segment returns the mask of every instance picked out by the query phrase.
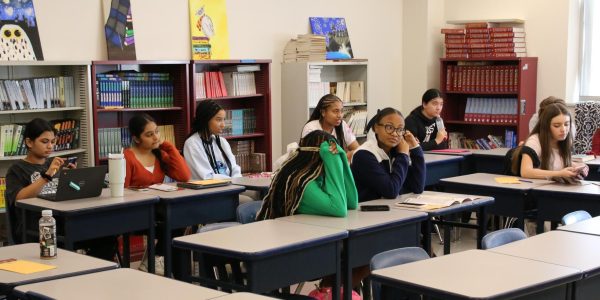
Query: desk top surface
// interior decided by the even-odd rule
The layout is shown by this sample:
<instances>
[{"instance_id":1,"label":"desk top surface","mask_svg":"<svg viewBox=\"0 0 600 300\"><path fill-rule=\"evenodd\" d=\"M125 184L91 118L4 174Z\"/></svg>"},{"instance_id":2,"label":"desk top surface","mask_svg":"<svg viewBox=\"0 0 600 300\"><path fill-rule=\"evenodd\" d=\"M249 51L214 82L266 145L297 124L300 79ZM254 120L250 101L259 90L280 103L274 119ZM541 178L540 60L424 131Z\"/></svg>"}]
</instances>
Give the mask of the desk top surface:
<instances>
[{"instance_id":1,"label":"desk top surface","mask_svg":"<svg viewBox=\"0 0 600 300\"><path fill-rule=\"evenodd\" d=\"M593 160L591 160L584 163L590 165L595 166L600 166L600 157L597 157Z\"/></svg>"},{"instance_id":2,"label":"desk top surface","mask_svg":"<svg viewBox=\"0 0 600 300\"><path fill-rule=\"evenodd\" d=\"M422 212L403 210L377 211L362 211L358 210L349 210L347 217L343 218L301 214L280 218L276 220L321 226L347 230L353 233L383 227L387 225L408 223L412 223L422 221L427 218L427 214Z\"/></svg>"},{"instance_id":3,"label":"desk top surface","mask_svg":"<svg viewBox=\"0 0 600 300\"><path fill-rule=\"evenodd\" d=\"M410 286L415 286L429 291L433 291L448 295L458 295L468 298L477 298L482 299L500 297L504 298L510 295L519 295L519 291L539 286L539 290L575 280L581 277L580 272L576 269L482 250L470 250L457 253L373 271L375 276Z\"/></svg>"},{"instance_id":4,"label":"desk top surface","mask_svg":"<svg viewBox=\"0 0 600 300\"><path fill-rule=\"evenodd\" d=\"M107 261L61 249L57 250L57 258L48 260L40 259L40 251L39 244L34 243L23 244L10 246L0 247L0 258L5 259L12 258L25 260L43 264L56 266L55 269L29 274L22 274L0 270L0 285L7 285L11 286L30 283L83 274L102 271L117 268L117 264L113 262Z\"/></svg>"},{"instance_id":5,"label":"desk top surface","mask_svg":"<svg viewBox=\"0 0 600 300\"><path fill-rule=\"evenodd\" d=\"M137 193L143 194L152 195L160 198L160 200L174 200L187 198L192 197L209 197L218 194L240 193L244 191L244 187L236 185L228 185L226 186L216 187L201 189L189 189L185 188L175 191L169 192L151 189L139 192Z\"/></svg>"},{"instance_id":6,"label":"desk top surface","mask_svg":"<svg viewBox=\"0 0 600 300\"><path fill-rule=\"evenodd\" d=\"M600 217L596 217L594 218L579 222L569 225L559 227L558 230L573 232L588 234L600 236Z\"/></svg>"},{"instance_id":7,"label":"desk top surface","mask_svg":"<svg viewBox=\"0 0 600 300\"><path fill-rule=\"evenodd\" d=\"M359 203L359 205L389 205L393 209L413 211L420 211L425 213L438 215L447 210L455 210L459 208L470 209L474 206L478 206L482 205L491 204L494 202L494 198L489 196L484 196L450 193L430 191L425 191L421 194L408 193L400 195L395 199L378 199ZM412 208L396 206L395 204L403 201L409 198L415 198L420 195L443 196L466 199L467 198L476 200L472 201L468 201L450 206L428 211L417 208L412 209Z\"/></svg>"},{"instance_id":8,"label":"desk top surface","mask_svg":"<svg viewBox=\"0 0 600 300\"><path fill-rule=\"evenodd\" d=\"M114 270L66 278L52 281L20 286L15 289L21 293L32 291L56 299L66 300L77 299L99 300L103 299L209 299L226 295L226 293L186 283L168 278L131 269L125 268Z\"/></svg>"},{"instance_id":9,"label":"desk top surface","mask_svg":"<svg viewBox=\"0 0 600 300\"><path fill-rule=\"evenodd\" d=\"M509 148L497 148L488 150L480 149L471 149L471 151L474 155L483 156L503 157L507 154L506 153L511 149Z\"/></svg>"},{"instance_id":10,"label":"desk top surface","mask_svg":"<svg viewBox=\"0 0 600 300\"><path fill-rule=\"evenodd\" d=\"M425 163L428 164L434 163L453 162L462 161L464 158L462 156L450 155L437 154L425 153L424 155Z\"/></svg>"},{"instance_id":11,"label":"desk top surface","mask_svg":"<svg viewBox=\"0 0 600 300\"><path fill-rule=\"evenodd\" d=\"M200 233L179 237L174 239L174 244L187 245L194 249L215 249L221 252L228 252L240 254L250 257L265 255L275 251L291 250L299 248L303 248L315 244L319 244L337 240L341 240L347 237L347 231L339 229L275 220L265 220L256 222Z\"/></svg>"},{"instance_id":12,"label":"desk top surface","mask_svg":"<svg viewBox=\"0 0 600 300\"><path fill-rule=\"evenodd\" d=\"M570 267L586 272L600 272L600 260L598 260L598 253L600 253L600 236L590 235L564 231L551 231L488 250L491 251L508 255Z\"/></svg>"},{"instance_id":13,"label":"desk top surface","mask_svg":"<svg viewBox=\"0 0 600 300\"><path fill-rule=\"evenodd\" d=\"M216 300L258 300L277 299L265 296L252 293L244 292L238 292L236 293L230 294L213 299Z\"/></svg>"},{"instance_id":14,"label":"desk top surface","mask_svg":"<svg viewBox=\"0 0 600 300\"><path fill-rule=\"evenodd\" d=\"M533 187L531 191L556 192L561 192L581 194L585 194L600 195L600 182L596 181L584 181L583 184L573 184L573 185L554 182L545 185Z\"/></svg>"},{"instance_id":15,"label":"desk top surface","mask_svg":"<svg viewBox=\"0 0 600 300\"><path fill-rule=\"evenodd\" d=\"M553 181L537 179L523 179L529 182L521 182L518 184L507 184L497 183L495 180L496 177L506 177L506 175L493 174L487 173L474 173L472 174L464 175L453 177L448 178L444 178L440 180L443 183L450 183L470 185L474 185L493 188L502 188L520 190L529 190L533 188L551 183L553 183Z\"/></svg>"},{"instance_id":16,"label":"desk top surface","mask_svg":"<svg viewBox=\"0 0 600 300\"><path fill-rule=\"evenodd\" d=\"M21 200L16 202L16 207L34 207L38 208L51 209L56 212L72 212L84 210L95 209L102 207L113 206L125 206L142 204L146 203L151 204L158 202L158 197L153 195L141 193L125 189L123 197L110 197L110 189L104 188L100 196L95 198L88 198L63 201L51 201L39 198L32 198Z\"/></svg>"},{"instance_id":17,"label":"desk top surface","mask_svg":"<svg viewBox=\"0 0 600 300\"><path fill-rule=\"evenodd\" d=\"M271 177L247 177L243 176L245 177L240 177L232 178L232 183L238 185L262 189L268 189L270 186L272 179Z\"/></svg>"}]
</instances>

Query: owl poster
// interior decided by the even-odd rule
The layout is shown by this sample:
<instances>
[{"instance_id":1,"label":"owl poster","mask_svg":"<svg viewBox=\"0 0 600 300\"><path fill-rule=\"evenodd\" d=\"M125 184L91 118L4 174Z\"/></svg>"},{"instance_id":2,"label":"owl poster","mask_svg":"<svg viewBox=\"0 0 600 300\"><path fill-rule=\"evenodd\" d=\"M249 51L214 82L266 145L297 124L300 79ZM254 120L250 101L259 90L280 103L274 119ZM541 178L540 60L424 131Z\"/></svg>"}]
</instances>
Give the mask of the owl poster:
<instances>
[{"instance_id":1,"label":"owl poster","mask_svg":"<svg viewBox=\"0 0 600 300\"><path fill-rule=\"evenodd\" d=\"M103 0L103 7L104 15L106 22L104 28L107 47L108 60L136 60L135 42L130 0Z\"/></svg>"},{"instance_id":2,"label":"owl poster","mask_svg":"<svg viewBox=\"0 0 600 300\"><path fill-rule=\"evenodd\" d=\"M225 0L189 0L190 24L192 59L196 60L215 59L229 59L229 39L227 21Z\"/></svg>"},{"instance_id":3,"label":"owl poster","mask_svg":"<svg viewBox=\"0 0 600 300\"><path fill-rule=\"evenodd\" d=\"M0 35L1 39L0 60L3 61L34 60L43 60L43 56L33 2L32 0L2 0L0 3Z\"/></svg>"},{"instance_id":4,"label":"owl poster","mask_svg":"<svg viewBox=\"0 0 600 300\"><path fill-rule=\"evenodd\" d=\"M330 60L341 59L349 59L353 58L353 54L350 42L349 35L347 28L346 23L344 18L314 17L309 17L312 33L325 36L326 40L326 59Z\"/></svg>"}]
</instances>

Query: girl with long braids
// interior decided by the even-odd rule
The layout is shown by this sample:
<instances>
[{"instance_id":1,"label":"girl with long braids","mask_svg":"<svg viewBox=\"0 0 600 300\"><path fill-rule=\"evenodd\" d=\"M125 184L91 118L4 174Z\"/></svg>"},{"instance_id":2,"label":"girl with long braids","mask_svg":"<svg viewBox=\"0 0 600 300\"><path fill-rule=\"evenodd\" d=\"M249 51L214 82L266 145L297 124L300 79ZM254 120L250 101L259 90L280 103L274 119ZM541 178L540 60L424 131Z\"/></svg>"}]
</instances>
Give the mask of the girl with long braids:
<instances>
[{"instance_id":1,"label":"girl with long braids","mask_svg":"<svg viewBox=\"0 0 600 300\"><path fill-rule=\"evenodd\" d=\"M257 220L270 219L297 214L309 214L342 217L346 217L348 209L357 209L357 192L352 174L344 151L333 136L321 130L311 132L301 139L299 148L292 153L275 175L264 201L261 209L257 215Z\"/></svg>"},{"instance_id":2,"label":"girl with long braids","mask_svg":"<svg viewBox=\"0 0 600 300\"><path fill-rule=\"evenodd\" d=\"M343 103L341 99L332 94L327 94L321 98L312 113L308 121L305 125L302 132L302 137L315 130L322 130L331 134L336 138L337 142L342 148L346 152L348 160L350 161L354 152L359 146L355 136L349 126L343 119Z\"/></svg>"},{"instance_id":3,"label":"girl with long braids","mask_svg":"<svg viewBox=\"0 0 600 300\"><path fill-rule=\"evenodd\" d=\"M190 171L181 155L174 145L167 141L162 140L155 120L150 116L146 114L133 116L129 121L129 129L132 139L131 148L125 149L124 154L126 162L126 168L125 187L135 186L138 187L146 187L154 184L163 183L166 175L178 181L188 181L191 175Z\"/></svg>"},{"instance_id":4,"label":"girl with long braids","mask_svg":"<svg viewBox=\"0 0 600 300\"><path fill-rule=\"evenodd\" d=\"M405 189L409 192L422 193L424 189L425 177L425 165L423 152L417 140L410 131L404 129L405 124L402 115L398 110L389 107L379 111L368 123L366 130L370 130L367 141L357 149L354 155L351 167L359 194L359 202L382 198L395 198Z\"/></svg>"},{"instance_id":5,"label":"girl with long braids","mask_svg":"<svg viewBox=\"0 0 600 300\"><path fill-rule=\"evenodd\" d=\"M221 179L235 177L241 177L241 168L237 165L230 146L226 139L219 136L225 125L225 110L215 102L211 100L203 100L198 103L191 133L184 145L184 156L186 161L192 172L192 179L196 180L211 179Z\"/></svg>"}]
</instances>

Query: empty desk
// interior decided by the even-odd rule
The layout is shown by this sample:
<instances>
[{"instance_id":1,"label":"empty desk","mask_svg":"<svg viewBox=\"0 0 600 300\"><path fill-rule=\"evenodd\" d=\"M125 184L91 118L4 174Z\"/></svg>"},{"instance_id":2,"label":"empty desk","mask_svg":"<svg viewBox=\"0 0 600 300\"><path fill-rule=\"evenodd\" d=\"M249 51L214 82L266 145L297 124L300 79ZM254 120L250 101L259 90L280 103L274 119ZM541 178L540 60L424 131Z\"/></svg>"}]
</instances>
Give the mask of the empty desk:
<instances>
[{"instance_id":1,"label":"empty desk","mask_svg":"<svg viewBox=\"0 0 600 300\"><path fill-rule=\"evenodd\" d=\"M242 261L244 262L246 271L246 285L239 282L233 283L223 280L214 280L212 275L202 267L200 271L200 283L209 285L261 293L269 292L283 287L332 274L336 274L339 292L340 273L340 261L342 242L348 235L346 230L274 220L266 220L222 229L174 238L173 243L174 247L189 251Z\"/></svg>"},{"instance_id":2,"label":"empty desk","mask_svg":"<svg viewBox=\"0 0 600 300\"><path fill-rule=\"evenodd\" d=\"M558 226L558 230L566 231L585 234L600 236L600 217L597 217L590 219L573 224L559 227Z\"/></svg>"},{"instance_id":3,"label":"empty desk","mask_svg":"<svg viewBox=\"0 0 600 300\"><path fill-rule=\"evenodd\" d=\"M581 274L579 270L573 268L482 250L469 250L462 252L373 271L373 280L382 284L382 294L385 298L387 286L442 299L568 299L568 284L580 278Z\"/></svg>"},{"instance_id":4,"label":"empty desk","mask_svg":"<svg viewBox=\"0 0 600 300\"><path fill-rule=\"evenodd\" d=\"M16 202L16 207L21 209L23 224L30 226L33 222L27 222L26 218L33 218L38 221L42 209L53 209L53 215L57 220L57 233L64 238L63 242L66 249L73 250L75 242L102 237L126 234L137 231L147 230L149 238L147 244L149 251L149 270L154 273L154 242L154 231L155 221L154 206L158 201L158 197L125 189L123 197L110 197L110 189L103 189L100 197L63 201L52 201L36 198L25 199ZM129 268L129 239L124 237L124 266ZM38 226L32 228L24 228L23 233L23 240L27 241L27 235L38 237Z\"/></svg>"},{"instance_id":5,"label":"empty desk","mask_svg":"<svg viewBox=\"0 0 600 300\"><path fill-rule=\"evenodd\" d=\"M461 174L461 164L465 158L461 156L443 155L425 153L424 155L426 167L426 180L425 185L429 186L437 184L439 180L443 178L457 176Z\"/></svg>"},{"instance_id":6,"label":"empty desk","mask_svg":"<svg viewBox=\"0 0 600 300\"><path fill-rule=\"evenodd\" d=\"M40 272L29 274L22 274L0 270L0 293L5 295L11 292L12 289L17 286L56 279L73 276L109 270L117 268L117 264L113 262L107 261L61 249L58 249L58 254L56 259L46 260L40 259L40 247L38 243L23 244L10 246L0 247L0 258L5 259L13 258L30 261L48 265L56 266L56 268Z\"/></svg>"},{"instance_id":7,"label":"empty desk","mask_svg":"<svg viewBox=\"0 0 600 300\"><path fill-rule=\"evenodd\" d=\"M563 231L552 231L488 250L494 252L568 267L580 270L584 279L575 282L575 299L597 299L600 294L600 260L598 259L600 251L600 237L591 235L575 233Z\"/></svg>"},{"instance_id":8,"label":"empty desk","mask_svg":"<svg viewBox=\"0 0 600 300\"><path fill-rule=\"evenodd\" d=\"M66 300L77 300L81 299L92 300L121 299L154 299L158 300L169 299L210 299L226 295L226 293L214 290L135 270L126 268L79 276L33 284L20 286L15 290L15 294L22 297L28 292L32 292L55 299Z\"/></svg>"},{"instance_id":9,"label":"empty desk","mask_svg":"<svg viewBox=\"0 0 600 300\"><path fill-rule=\"evenodd\" d=\"M374 255L384 251L402 247L419 246L420 222L427 220L427 213L404 210L377 211L367 212L356 210L350 210L347 217L342 218L300 214L276 219L283 221L335 228L348 231L348 238L344 240L343 262L344 282L352 282L352 268L367 265ZM344 293L346 300L351 298L351 284L344 284Z\"/></svg>"},{"instance_id":10,"label":"empty desk","mask_svg":"<svg viewBox=\"0 0 600 300\"><path fill-rule=\"evenodd\" d=\"M439 182L445 192L480 195L488 195L494 197L494 204L490 207L488 212L492 214L519 218L517 219L517 227L523 229L526 210L534 208L533 201L530 195L530 190L535 187L541 186L553 182L547 180L527 179L528 182L522 182L519 184L501 184L496 182L494 178L499 177L504 175L484 173L476 173L472 174L443 179Z\"/></svg>"},{"instance_id":11,"label":"empty desk","mask_svg":"<svg viewBox=\"0 0 600 300\"><path fill-rule=\"evenodd\" d=\"M532 197L537 201L538 212L537 221L537 233L543 232L543 221L554 221L559 222L565 214L578 210L584 210L588 212L592 215L600 215L600 189L599 182L585 182L584 185L570 185L558 183L549 184L532 188L531 193Z\"/></svg>"}]
</instances>

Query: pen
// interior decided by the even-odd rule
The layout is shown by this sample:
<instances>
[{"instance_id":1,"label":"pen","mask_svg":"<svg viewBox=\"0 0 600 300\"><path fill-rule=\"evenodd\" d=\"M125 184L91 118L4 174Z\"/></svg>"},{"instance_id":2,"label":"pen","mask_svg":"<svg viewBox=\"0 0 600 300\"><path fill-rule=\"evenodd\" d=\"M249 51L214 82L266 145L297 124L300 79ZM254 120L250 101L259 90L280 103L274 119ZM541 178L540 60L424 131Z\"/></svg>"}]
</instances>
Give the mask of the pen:
<instances>
[{"instance_id":1,"label":"pen","mask_svg":"<svg viewBox=\"0 0 600 300\"><path fill-rule=\"evenodd\" d=\"M518 179L518 181L528 183L533 183L533 181L521 179Z\"/></svg>"}]
</instances>

